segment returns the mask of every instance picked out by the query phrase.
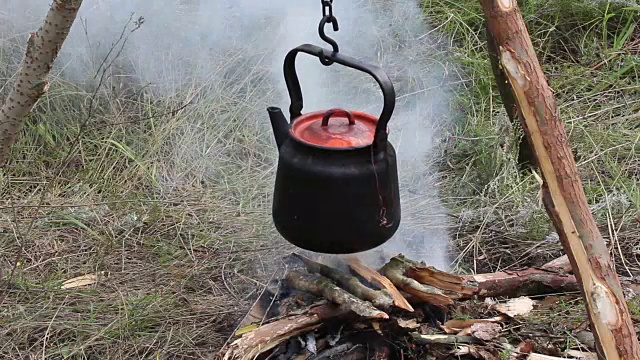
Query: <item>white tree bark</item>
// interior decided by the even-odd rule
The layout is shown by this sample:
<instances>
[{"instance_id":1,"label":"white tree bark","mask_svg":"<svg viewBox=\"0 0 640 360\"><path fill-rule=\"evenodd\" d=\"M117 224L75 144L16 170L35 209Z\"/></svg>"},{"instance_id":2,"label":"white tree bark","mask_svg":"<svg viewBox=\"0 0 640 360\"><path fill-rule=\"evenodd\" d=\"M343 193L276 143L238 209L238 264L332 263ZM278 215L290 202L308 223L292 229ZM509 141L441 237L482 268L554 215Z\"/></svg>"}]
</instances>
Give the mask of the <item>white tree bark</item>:
<instances>
[{"instance_id":1,"label":"white tree bark","mask_svg":"<svg viewBox=\"0 0 640 360\"><path fill-rule=\"evenodd\" d=\"M33 108L36 103L49 87L48 76L59 51L67 37L83 0L53 0L49 10L40 28L35 32L30 33L27 44L25 56L22 62L12 90L6 99L0 111L0 167L5 166L9 158L11 148L23 126L25 118Z\"/></svg>"}]
</instances>

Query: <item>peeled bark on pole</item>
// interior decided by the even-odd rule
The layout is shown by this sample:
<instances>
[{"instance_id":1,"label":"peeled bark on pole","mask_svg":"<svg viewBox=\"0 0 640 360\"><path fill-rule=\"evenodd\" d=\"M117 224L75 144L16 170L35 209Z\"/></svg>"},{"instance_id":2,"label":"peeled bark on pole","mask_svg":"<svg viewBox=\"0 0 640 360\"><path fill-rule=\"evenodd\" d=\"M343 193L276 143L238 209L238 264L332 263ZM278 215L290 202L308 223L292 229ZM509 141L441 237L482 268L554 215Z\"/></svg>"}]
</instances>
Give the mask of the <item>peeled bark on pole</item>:
<instances>
[{"instance_id":1,"label":"peeled bark on pole","mask_svg":"<svg viewBox=\"0 0 640 360\"><path fill-rule=\"evenodd\" d=\"M544 180L543 193L545 207L554 224L581 288L596 341L598 356L602 359L640 359L640 348L618 278L604 242L589 208L563 124L559 119L558 108L552 92L548 85L534 50L516 0L481 0L489 31L494 39L500 58L500 63L507 77L523 120L522 124Z\"/></svg>"},{"instance_id":2,"label":"peeled bark on pole","mask_svg":"<svg viewBox=\"0 0 640 360\"><path fill-rule=\"evenodd\" d=\"M0 167L5 166L9 158L11 148L23 126L24 120L41 96L47 91L49 84L47 78L60 49L65 41L83 0L54 0L40 28L35 32L30 33L27 44L25 56L21 64L20 70L16 77L14 87L0 110Z\"/></svg>"},{"instance_id":3,"label":"peeled bark on pole","mask_svg":"<svg viewBox=\"0 0 640 360\"><path fill-rule=\"evenodd\" d=\"M509 84L508 79L506 74L500 65L500 60L499 53L496 42L490 31L486 27L487 44L487 48L490 62L495 81L506 112L509 119L514 127L523 120L522 115L518 110L513 92ZM518 165L522 171L527 167L535 166L533 154L525 135L518 140Z\"/></svg>"}]
</instances>

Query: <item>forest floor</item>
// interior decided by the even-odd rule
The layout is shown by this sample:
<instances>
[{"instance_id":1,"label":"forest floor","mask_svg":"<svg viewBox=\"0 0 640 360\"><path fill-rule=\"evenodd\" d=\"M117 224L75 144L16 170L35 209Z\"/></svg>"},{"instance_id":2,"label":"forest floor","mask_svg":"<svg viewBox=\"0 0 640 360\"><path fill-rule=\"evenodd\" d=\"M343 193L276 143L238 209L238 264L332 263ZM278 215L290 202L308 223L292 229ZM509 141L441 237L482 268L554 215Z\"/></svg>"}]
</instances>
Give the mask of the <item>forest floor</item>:
<instances>
[{"instance_id":1,"label":"forest floor","mask_svg":"<svg viewBox=\"0 0 640 360\"><path fill-rule=\"evenodd\" d=\"M271 170L274 152L265 152L268 136L240 121L223 121L213 128L184 120L212 117L229 118L248 109L224 96L185 107L183 99L155 99L143 93L92 93L58 79L32 113L14 150L11 164L0 175L0 358L89 358L112 359L153 358L208 358L222 346L278 267L272 260L289 248L275 239L270 219L269 179L263 175ZM583 0L530 0L520 2L538 56L557 99L593 212L610 247L620 277L633 277L640 272L640 9ZM517 158L521 130L505 116L487 57L482 14L477 0L424 0L424 11L432 27L450 44L450 55L461 67L464 80L455 100L460 114L447 138L440 167L442 197L453 219L454 269L460 273L489 272L538 265L562 255L561 245L539 200L539 181L530 170L519 171ZM583 305L577 300L558 302L560 308L534 314L530 326L559 334L570 334L575 325L585 321ZM199 156L174 145L213 135L218 154L203 161L183 161ZM640 319L640 303L631 302L632 315ZM209 183L196 175L214 169ZM78 279L89 282L92 286L79 286ZM4 83L12 74L3 73Z\"/></svg>"}]
</instances>

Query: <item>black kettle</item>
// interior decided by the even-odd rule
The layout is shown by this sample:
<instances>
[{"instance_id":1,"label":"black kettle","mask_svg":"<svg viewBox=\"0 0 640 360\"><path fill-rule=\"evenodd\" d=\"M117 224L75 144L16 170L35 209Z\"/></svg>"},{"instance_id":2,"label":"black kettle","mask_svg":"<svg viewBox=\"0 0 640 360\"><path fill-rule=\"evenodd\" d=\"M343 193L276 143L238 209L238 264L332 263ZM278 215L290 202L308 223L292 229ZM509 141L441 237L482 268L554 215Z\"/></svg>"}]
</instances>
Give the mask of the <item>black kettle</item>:
<instances>
[{"instance_id":1,"label":"black kettle","mask_svg":"<svg viewBox=\"0 0 640 360\"><path fill-rule=\"evenodd\" d=\"M276 229L287 241L301 248L314 252L336 254L347 254L365 251L377 247L390 239L399 227L401 216L398 174L395 149L388 141L387 125L395 106L395 90L387 74L380 68L311 44L305 44L293 49L286 55L283 68L285 80L291 102L289 109L290 124L279 107L267 108L279 153L273 198L272 215ZM334 108L302 114L303 100L301 89L295 66L296 55L301 52L318 57L325 66L335 63L367 73L375 79L382 89L384 105L379 118L361 111Z\"/></svg>"}]
</instances>

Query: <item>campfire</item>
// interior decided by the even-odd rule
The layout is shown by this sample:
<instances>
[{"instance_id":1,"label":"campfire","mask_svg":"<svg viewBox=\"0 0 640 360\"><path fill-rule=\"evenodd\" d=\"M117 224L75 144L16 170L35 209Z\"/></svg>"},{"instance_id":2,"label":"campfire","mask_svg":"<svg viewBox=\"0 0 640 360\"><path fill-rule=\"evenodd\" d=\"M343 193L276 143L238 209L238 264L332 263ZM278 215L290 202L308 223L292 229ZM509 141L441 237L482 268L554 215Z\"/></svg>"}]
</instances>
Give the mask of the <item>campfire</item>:
<instances>
[{"instance_id":1,"label":"campfire","mask_svg":"<svg viewBox=\"0 0 640 360\"><path fill-rule=\"evenodd\" d=\"M378 269L370 267L354 256L331 258L331 267L321 258L314 259L295 253L285 258L288 268L283 278L273 283L255 304L235 334L219 354L219 359L403 359L422 358L445 359L503 359L500 354L509 353L509 359L556 359L534 353L535 348L531 342L525 341L516 346L510 345L501 335L505 326L531 311L537 303L528 296L580 291L575 277L565 272L566 262L554 261L540 268L530 268L519 271L474 275L457 275L445 272L410 259L401 254L391 257L388 262ZM483 318L453 319L452 315L460 308L471 304Z\"/></svg>"}]
</instances>

